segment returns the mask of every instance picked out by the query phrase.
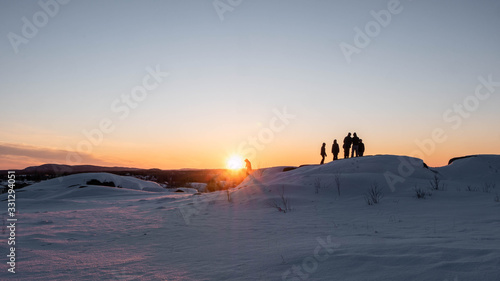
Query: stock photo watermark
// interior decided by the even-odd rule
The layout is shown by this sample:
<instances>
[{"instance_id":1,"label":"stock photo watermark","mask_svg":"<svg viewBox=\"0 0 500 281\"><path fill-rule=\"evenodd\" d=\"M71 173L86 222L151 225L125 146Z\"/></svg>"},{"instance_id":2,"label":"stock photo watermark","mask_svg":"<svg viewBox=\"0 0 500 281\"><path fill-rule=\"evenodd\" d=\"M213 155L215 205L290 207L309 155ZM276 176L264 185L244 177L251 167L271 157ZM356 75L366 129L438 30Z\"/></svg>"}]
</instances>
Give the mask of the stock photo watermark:
<instances>
[{"instance_id":1,"label":"stock photo watermark","mask_svg":"<svg viewBox=\"0 0 500 281\"><path fill-rule=\"evenodd\" d=\"M318 236L316 239L318 244L314 250L312 255L304 258L300 264L296 264L286 271L281 275L283 281L296 281L305 280L309 279L311 275L315 273L318 269L321 263L326 261L334 253L335 249L339 248L341 245L339 241L332 241L332 237L329 235L324 239Z\"/></svg>"},{"instance_id":2,"label":"stock photo watermark","mask_svg":"<svg viewBox=\"0 0 500 281\"><path fill-rule=\"evenodd\" d=\"M245 158L253 159L257 156L257 152L265 149L266 145L273 142L277 133L284 131L286 127L290 124L290 121L296 119L296 115L290 114L287 110L286 105L282 110L274 109L272 111L274 115L269 121L268 126L261 129L259 131L256 135L248 137L248 139L240 143L237 148L237 153Z\"/></svg>"},{"instance_id":3,"label":"stock photo watermark","mask_svg":"<svg viewBox=\"0 0 500 281\"><path fill-rule=\"evenodd\" d=\"M61 7L69 3L72 0L41 0L37 2L40 8L41 9L34 13L30 18L24 17L21 18L22 25L19 35L18 33L10 32L6 35L13 49L14 53L19 53L19 47L23 44L28 44L30 40L36 37L40 30L46 26L52 18L56 17L60 13Z\"/></svg>"},{"instance_id":4,"label":"stock photo watermark","mask_svg":"<svg viewBox=\"0 0 500 281\"><path fill-rule=\"evenodd\" d=\"M170 74L161 70L159 64L154 67L146 67L147 74L142 77L141 84L132 88L129 93L123 93L120 97L113 100L110 105L110 109L115 118L105 117L100 120L95 128L88 130L83 128L82 133L83 137L74 147L68 146L67 149L68 153L66 157L66 165L73 165L81 164L84 161L82 155L87 155L91 154L94 148L102 144L105 139L105 135L110 134L115 130L117 121L123 121L128 117L133 109L137 109L142 102L144 102L150 93L158 88L165 78ZM53 169L62 169L54 172L60 174L67 172L64 168L55 168Z\"/></svg>"},{"instance_id":5,"label":"stock photo watermark","mask_svg":"<svg viewBox=\"0 0 500 281\"><path fill-rule=\"evenodd\" d=\"M16 214L16 191L15 193L16 178L15 171L8 171L8 187L7 208L7 216L8 214L7 223L8 223L7 228L9 235L8 240L7 238L8 252L9 254L7 255L8 261L7 260L8 268L8 272L15 273L16 265L16 225L17 221Z\"/></svg>"},{"instance_id":6,"label":"stock photo watermark","mask_svg":"<svg viewBox=\"0 0 500 281\"><path fill-rule=\"evenodd\" d=\"M474 89L474 93L467 96L459 103L455 103L443 112L442 118L445 123L450 125L452 130L457 130L462 126L464 119L470 118L473 112L478 110L481 103L486 101L492 97L492 96L500 86L500 81L494 81L492 73L486 77L478 76L478 83ZM415 143L418 149L409 154L413 157L422 159L426 156L432 155L436 150L437 145L446 142L448 135L445 129L436 126L431 132L430 137L422 140L416 139ZM416 161L408 160L404 157L398 157L400 161L397 175L388 171L384 173L385 178L392 192L394 192L396 184L405 182L405 180L415 172L415 167L421 165L420 161Z\"/></svg>"},{"instance_id":7,"label":"stock photo watermark","mask_svg":"<svg viewBox=\"0 0 500 281\"><path fill-rule=\"evenodd\" d=\"M387 8L378 11L371 10L370 14L374 20L369 21L364 25L363 29L359 27L354 27L354 36L352 40L352 44L344 41L339 44L339 47L347 62L351 63L353 54L359 54L370 45L373 39L380 35L381 31L385 28L389 26L392 21L394 16L399 14L403 11L403 7L399 0L390 0L387 4Z\"/></svg>"},{"instance_id":8,"label":"stock photo watermark","mask_svg":"<svg viewBox=\"0 0 500 281\"><path fill-rule=\"evenodd\" d=\"M280 110L276 108L272 109L273 115L268 122L268 126L260 129L257 134L249 137L237 146L237 154L248 159L256 159L258 151L264 150L267 145L274 141L276 134L284 131L290 124L292 120L296 119L296 115L289 113L286 106L285 106ZM193 196L192 202L179 208L179 211L185 223L189 225L191 222L191 217L195 216L207 209L209 204L214 201L206 198L202 198L199 196Z\"/></svg>"},{"instance_id":9,"label":"stock photo watermark","mask_svg":"<svg viewBox=\"0 0 500 281\"><path fill-rule=\"evenodd\" d=\"M235 8L242 4L243 0L214 0L212 4L220 20L220 21L224 21L224 14L228 12L232 12L236 9Z\"/></svg>"},{"instance_id":10,"label":"stock photo watermark","mask_svg":"<svg viewBox=\"0 0 500 281\"><path fill-rule=\"evenodd\" d=\"M186 225L190 225L191 223L191 218L199 214L203 211L207 209L209 204L210 204L211 200L197 195L198 196L192 196L192 202L189 203L179 208L179 211Z\"/></svg>"}]
</instances>

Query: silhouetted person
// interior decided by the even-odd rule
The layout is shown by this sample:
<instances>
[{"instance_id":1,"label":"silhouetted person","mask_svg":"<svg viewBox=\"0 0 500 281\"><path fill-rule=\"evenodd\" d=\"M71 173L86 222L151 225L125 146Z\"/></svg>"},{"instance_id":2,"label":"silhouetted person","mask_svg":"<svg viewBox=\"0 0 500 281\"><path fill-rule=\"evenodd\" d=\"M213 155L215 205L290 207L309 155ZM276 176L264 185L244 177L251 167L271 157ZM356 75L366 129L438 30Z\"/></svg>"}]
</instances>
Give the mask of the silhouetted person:
<instances>
[{"instance_id":1,"label":"silhouetted person","mask_svg":"<svg viewBox=\"0 0 500 281\"><path fill-rule=\"evenodd\" d=\"M359 140L360 140L356 133L354 133L352 139L352 147L351 158L355 156L354 155L355 153L357 158L358 156L358 150Z\"/></svg>"},{"instance_id":2,"label":"silhouetted person","mask_svg":"<svg viewBox=\"0 0 500 281\"><path fill-rule=\"evenodd\" d=\"M243 160L246 162L246 169L247 177L252 171L251 162L247 159Z\"/></svg>"},{"instance_id":3,"label":"silhouetted person","mask_svg":"<svg viewBox=\"0 0 500 281\"><path fill-rule=\"evenodd\" d=\"M321 149L321 153L322 159L320 163L320 165L324 164L325 157L327 156L325 148L326 147L326 143L323 143Z\"/></svg>"},{"instance_id":4,"label":"silhouetted person","mask_svg":"<svg viewBox=\"0 0 500 281\"><path fill-rule=\"evenodd\" d=\"M332 148L333 160L337 160L338 158L339 150L340 152L339 146L336 139L333 141Z\"/></svg>"},{"instance_id":5,"label":"silhouetted person","mask_svg":"<svg viewBox=\"0 0 500 281\"><path fill-rule=\"evenodd\" d=\"M362 139L359 140L358 148L359 156L363 156L364 155L365 147L364 142L363 144Z\"/></svg>"},{"instance_id":6,"label":"silhouetted person","mask_svg":"<svg viewBox=\"0 0 500 281\"><path fill-rule=\"evenodd\" d=\"M352 140L350 131L346 137L345 137L343 142L344 156L345 160L347 158L349 158L349 152L351 145Z\"/></svg>"}]
</instances>

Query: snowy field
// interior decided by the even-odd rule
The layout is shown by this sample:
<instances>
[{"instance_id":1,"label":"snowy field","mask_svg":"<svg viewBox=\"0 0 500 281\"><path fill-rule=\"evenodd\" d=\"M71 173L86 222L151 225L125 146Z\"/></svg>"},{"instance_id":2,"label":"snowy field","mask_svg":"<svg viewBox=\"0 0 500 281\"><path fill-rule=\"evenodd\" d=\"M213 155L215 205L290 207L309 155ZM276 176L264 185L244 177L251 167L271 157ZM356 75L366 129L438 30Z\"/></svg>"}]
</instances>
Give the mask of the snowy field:
<instances>
[{"instance_id":1,"label":"snowy field","mask_svg":"<svg viewBox=\"0 0 500 281\"><path fill-rule=\"evenodd\" d=\"M17 224L16 229L16 274L8 273L7 216L7 194L0 195L4 223L0 248L3 257L0 280L357 280L500 280L500 191L500 155L485 155L457 160L450 165L438 168L425 168L422 160L399 156L382 155L335 161L321 166L307 166L283 172L284 166L257 171L229 193L221 192L195 194L195 190L186 189L182 192L167 191L155 183L105 173L79 174L41 182L16 191ZM378 204L367 205L366 193L376 185L383 195ZM113 183L121 188L86 184L91 179ZM415 190L421 190L426 198L418 199ZM435 179L436 175L439 182L436 191Z\"/></svg>"}]
</instances>

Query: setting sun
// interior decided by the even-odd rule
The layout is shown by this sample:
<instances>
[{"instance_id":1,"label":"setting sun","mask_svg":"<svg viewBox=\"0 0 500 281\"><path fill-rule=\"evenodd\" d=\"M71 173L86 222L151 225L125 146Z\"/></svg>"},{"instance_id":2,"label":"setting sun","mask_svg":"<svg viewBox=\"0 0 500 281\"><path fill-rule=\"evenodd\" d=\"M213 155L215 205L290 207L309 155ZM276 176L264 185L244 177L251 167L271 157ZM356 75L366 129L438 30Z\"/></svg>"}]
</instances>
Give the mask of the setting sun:
<instances>
[{"instance_id":1,"label":"setting sun","mask_svg":"<svg viewBox=\"0 0 500 281\"><path fill-rule=\"evenodd\" d=\"M243 160L240 156L236 155L232 155L234 156L229 157L226 165L228 169L236 170L239 169L243 168Z\"/></svg>"}]
</instances>

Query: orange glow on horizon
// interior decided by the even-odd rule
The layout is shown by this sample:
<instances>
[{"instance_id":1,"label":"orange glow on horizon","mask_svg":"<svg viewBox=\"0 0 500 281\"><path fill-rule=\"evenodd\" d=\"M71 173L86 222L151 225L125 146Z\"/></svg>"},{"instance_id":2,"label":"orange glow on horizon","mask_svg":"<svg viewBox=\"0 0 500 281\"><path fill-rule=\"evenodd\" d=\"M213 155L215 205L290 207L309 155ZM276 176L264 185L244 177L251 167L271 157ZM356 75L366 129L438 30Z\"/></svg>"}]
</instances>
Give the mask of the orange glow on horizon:
<instances>
[{"instance_id":1,"label":"orange glow on horizon","mask_svg":"<svg viewBox=\"0 0 500 281\"><path fill-rule=\"evenodd\" d=\"M256 149L254 155L247 155L235 153L233 142L214 142L207 146L187 145L179 142L155 143L146 147L134 144L115 141L94 147L92 153L88 154L80 153L79 157L72 157L71 160L82 160L68 162L67 157L70 152L63 149L25 144L19 145L4 144L4 151L12 151L12 155L3 155L2 169L23 169L30 166L49 164L87 165L129 167L144 169L156 168L165 170L189 168L200 169L228 169L237 170L246 167L243 159L249 158L254 169L278 166L297 166L309 164L319 164L320 160L319 151L322 142L327 142L327 155L326 162L332 161L331 146L333 140L328 140L323 136L316 136L309 138L296 139L292 142L283 142L280 138L273 143L268 144L261 150ZM364 133L363 138L366 147L365 156L382 154L387 155L400 155L421 158L429 167L438 167L447 165L450 159L467 155L488 154L500 154L498 147L486 146L476 146L473 140L461 139L451 134L448 140L444 143L440 143L421 145L414 141L414 137L397 136L386 136L382 138L375 134L371 135ZM343 151L341 151L338 158L343 159ZM398 140L393 142L385 141L392 138ZM341 144L342 140L338 136L337 141Z\"/></svg>"},{"instance_id":2,"label":"orange glow on horizon","mask_svg":"<svg viewBox=\"0 0 500 281\"><path fill-rule=\"evenodd\" d=\"M228 169L235 170L242 169L244 166L242 157L241 157L238 155L231 155L227 160L226 166Z\"/></svg>"}]
</instances>

